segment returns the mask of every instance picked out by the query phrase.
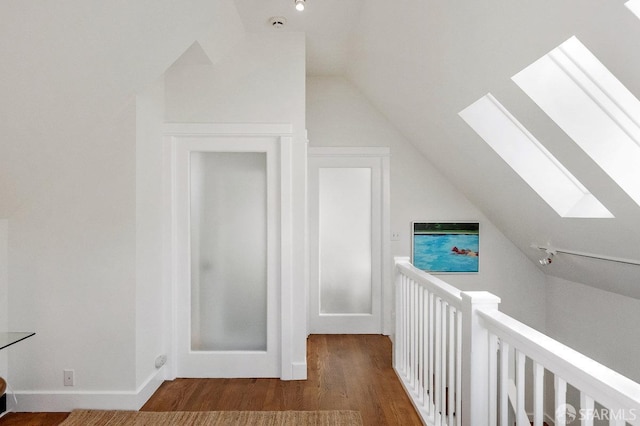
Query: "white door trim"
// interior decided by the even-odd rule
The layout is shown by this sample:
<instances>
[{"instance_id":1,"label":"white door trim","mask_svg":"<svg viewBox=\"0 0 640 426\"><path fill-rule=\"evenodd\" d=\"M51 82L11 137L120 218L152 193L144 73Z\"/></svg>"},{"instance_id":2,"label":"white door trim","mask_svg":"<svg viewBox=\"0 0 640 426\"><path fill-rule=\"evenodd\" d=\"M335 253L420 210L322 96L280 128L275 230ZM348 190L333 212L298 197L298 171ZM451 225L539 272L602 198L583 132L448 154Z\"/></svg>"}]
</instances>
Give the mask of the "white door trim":
<instances>
[{"instance_id":1,"label":"white door trim","mask_svg":"<svg viewBox=\"0 0 640 426\"><path fill-rule=\"evenodd\" d=\"M389 335L393 334L392 311L393 302L392 273L393 269L392 264L390 244L391 235L390 226L390 148L386 147L308 147L308 157L371 157L380 159L382 178L381 220L382 224L381 235L381 264L381 288L382 331L384 335Z\"/></svg>"},{"instance_id":2,"label":"white door trim","mask_svg":"<svg viewBox=\"0 0 640 426\"><path fill-rule=\"evenodd\" d=\"M292 255L293 239L292 218L293 214L292 179L292 155L293 133L291 124L271 123L168 123L163 128L164 154L164 173L163 177L165 218L164 223L164 241L165 275L170 282L165 288L165 312L170 313L165 320L166 337L168 342L170 356L167 363L168 369L167 379L177 378L178 339L177 264L178 260L177 245L177 215L175 202L176 186L176 169L175 164L176 146L183 138L193 139L228 136L249 137L276 137L279 150L280 197L279 201L280 225L279 245L280 265L280 322L280 378L284 380L294 379L292 344L294 329L292 321L293 303L293 259Z\"/></svg>"}]
</instances>

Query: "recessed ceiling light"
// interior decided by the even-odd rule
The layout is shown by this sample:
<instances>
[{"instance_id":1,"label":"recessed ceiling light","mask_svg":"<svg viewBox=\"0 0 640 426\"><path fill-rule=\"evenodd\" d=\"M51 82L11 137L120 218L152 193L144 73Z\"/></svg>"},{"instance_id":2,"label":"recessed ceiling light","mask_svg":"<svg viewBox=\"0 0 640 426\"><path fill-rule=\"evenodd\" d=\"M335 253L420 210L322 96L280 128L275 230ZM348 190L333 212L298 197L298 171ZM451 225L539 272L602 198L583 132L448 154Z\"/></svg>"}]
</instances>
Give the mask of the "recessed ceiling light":
<instances>
[{"instance_id":1,"label":"recessed ceiling light","mask_svg":"<svg viewBox=\"0 0 640 426\"><path fill-rule=\"evenodd\" d=\"M296 10L301 11L303 11L305 8L305 0L295 0L295 6Z\"/></svg>"},{"instance_id":2,"label":"recessed ceiling light","mask_svg":"<svg viewBox=\"0 0 640 426\"><path fill-rule=\"evenodd\" d=\"M269 18L269 22L273 28L275 28L279 29L284 27L286 23L286 18L281 16L276 16Z\"/></svg>"}]
</instances>

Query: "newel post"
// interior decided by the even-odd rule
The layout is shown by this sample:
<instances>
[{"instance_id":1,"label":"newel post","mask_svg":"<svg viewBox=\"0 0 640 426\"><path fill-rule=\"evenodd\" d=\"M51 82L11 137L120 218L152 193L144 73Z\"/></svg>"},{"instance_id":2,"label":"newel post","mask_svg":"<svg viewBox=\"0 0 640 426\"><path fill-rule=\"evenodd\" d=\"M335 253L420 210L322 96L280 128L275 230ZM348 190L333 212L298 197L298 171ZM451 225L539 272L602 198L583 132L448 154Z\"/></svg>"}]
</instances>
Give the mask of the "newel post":
<instances>
[{"instance_id":1,"label":"newel post","mask_svg":"<svg viewBox=\"0 0 640 426\"><path fill-rule=\"evenodd\" d=\"M393 345L392 360L392 364L397 370L401 367L398 363L401 359L400 355L403 350L404 338L402 326L402 319L401 314L403 311L401 293L401 284L402 276L398 269L399 264L405 264L410 265L410 257L404 257L396 256L394 259L394 265L393 269L394 277L394 291L395 307L392 313L392 318L395 327L392 338Z\"/></svg>"},{"instance_id":2,"label":"newel post","mask_svg":"<svg viewBox=\"0 0 640 426\"><path fill-rule=\"evenodd\" d=\"M489 334L487 330L481 323L478 311L497 310L501 299L486 291L461 292L462 302L462 389L461 402L462 414L461 418L463 426L487 426L489 422L489 402L490 398L489 391L490 387L489 372Z\"/></svg>"}]
</instances>

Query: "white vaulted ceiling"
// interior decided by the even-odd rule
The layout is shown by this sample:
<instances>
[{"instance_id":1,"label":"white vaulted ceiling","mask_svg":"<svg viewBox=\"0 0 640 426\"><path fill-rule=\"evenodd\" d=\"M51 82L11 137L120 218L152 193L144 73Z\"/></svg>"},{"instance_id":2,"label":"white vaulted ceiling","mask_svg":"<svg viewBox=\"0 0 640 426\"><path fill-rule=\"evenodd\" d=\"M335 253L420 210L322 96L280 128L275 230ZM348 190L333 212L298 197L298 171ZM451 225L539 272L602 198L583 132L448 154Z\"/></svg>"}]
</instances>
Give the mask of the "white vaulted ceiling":
<instances>
[{"instance_id":1,"label":"white vaulted ceiling","mask_svg":"<svg viewBox=\"0 0 640 426\"><path fill-rule=\"evenodd\" d=\"M64 139L77 155L96 155L85 136L129 105L133 93L156 78L197 39L213 62L226 57L245 32L293 31L306 33L307 74L345 76L450 181L490 218L515 245L535 263L541 254L528 246L534 243L617 257L640 259L640 206L512 81L512 77L575 35L635 97L640 97L640 20L622 0L459 0L308 0L305 12L295 12L292 0L219 0L108 2L79 0L46 7L42 1L5 0L0 15L0 75L0 109L5 137L0 158L0 217L9 217L36 198L33 194L50 194L56 185L62 190L79 179L71 169L64 174L51 165L69 155L47 141ZM458 114L489 93L615 217L590 219L559 216ZM640 298L640 269L565 257L544 270L549 274ZM270 16L285 16L288 25L278 31L268 25ZM12 155L19 151L23 162L15 161ZM29 171L40 170L37 178Z\"/></svg>"},{"instance_id":2,"label":"white vaulted ceiling","mask_svg":"<svg viewBox=\"0 0 640 426\"><path fill-rule=\"evenodd\" d=\"M283 15L290 21L284 31L305 31L307 39L307 74L341 74L348 78L443 174L461 190L535 263L541 252L530 248L530 243L545 244L585 252L640 260L640 207L550 118L517 86L512 77L575 35L636 98L640 97L640 21L625 4L626 0L543 0L514 2L505 0L465 1L307 0L307 8L302 14L293 10L293 0L235 0L245 28L250 31L274 31L266 24L270 15ZM614 218L582 218L560 217L458 114L489 92L612 214ZM546 273L640 299L640 267L564 256L550 267L544 268Z\"/></svg>"},{"instance_id":3,"label":"white vaulted ceiling","mask_svg":"<svg viewBox=\"0 0 640 426\"><path fill-rule=\"evenodd\" d=\"M272 31L294 31L306 33L307 65L307 73L311 75L343 75L349 62L351 40L365 1L361 0L322 0L318 1L308 0L306 9L301 13L294 9L294 0L235 0L240 15L247 31L253 32ZM278 29L273 29L269 21L270 17L284 17L286 21L285 27Z\"/></svg>"}]
</instances>

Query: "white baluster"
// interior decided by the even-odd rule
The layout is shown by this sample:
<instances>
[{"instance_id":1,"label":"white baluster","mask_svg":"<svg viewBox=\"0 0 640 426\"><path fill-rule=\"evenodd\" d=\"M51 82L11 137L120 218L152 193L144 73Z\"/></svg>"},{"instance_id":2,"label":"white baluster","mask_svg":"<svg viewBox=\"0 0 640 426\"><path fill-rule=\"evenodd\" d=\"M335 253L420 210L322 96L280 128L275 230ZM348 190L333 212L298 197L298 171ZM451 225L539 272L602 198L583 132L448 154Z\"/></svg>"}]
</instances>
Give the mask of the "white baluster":
<instances>
[{"instance_id":1,"label":"white baluster","mask_svg":"<svg viewBox=\"0 0 640 426\"><path fill-rule=\"evenodd\" d=\"M525 407L525 365L526 359L525 354L516 349L516 413L517 411L516 420L517 426L528 426L529 423Z\"/></svg>"},{"instance_id":2,"label":"white baluster","mask_svg":"<svg viewBox=\"0 0 640 426\"><path fill-rule=\"evenodd\" d=\"M417 344L417 315L418 311L417 306L417 296L418 284L414 281L412 286L411 299L411 333L410 337L411 345L411 380L410 382L414 391L416 390L417 382L417 351L418 353Z\"/></svg>"},{"instance_id":3,"label":"white baluster","mask_svg":"<svg viewBox=\"0 0 640 426\"><path fill-rule=\"evenodd\" d=\"M509 362L509 344L505 341L501 339L500 346L500 356L499 361L500 365L499 370L500 377L499 384L499 421L500 426L508 426L509 404L508 398L509 378L508 364Z\"/></svg>"},{"instance_id":4,"label":"white baluster","mask_svg":"<svg viewBox=\"0 0 640 426\"><path fill-rule=\"evenodd\" d=\"M619 418L623 416L621 416L622 411L618 411L614 413L616 415L611 415L611 412L609 415L609 426L625 426L626 422L625 423L624 418Z\"/></svg>"},{"instance_id":5,"label":"white baluster","mask_svg":"<svg viewBox=\"0 0 640 426\"><path fill-rule=\"evenodd\" d=\"M625 426L626 423L624 419L617 418L612 416L610 416L609 421L610 426Z\"/></svg>"},{"instance_id":6,"label":"white baluster","mask_svg":"<svg viewBox=\"0 0 640 426\"><path fill-rule=\"evenodd\" d=\"M593 417L594 409L594 400L589 396L583 392L580 392L580 407L584 415L581 418L581 426L594 426L594 415Z\"/></svg>"},{"instance_id":7,"label":"white baluster","mask_svg":"<svg viewBox=\"0 0 640 426\"><path fill-rule=\"evenodd\" d=\"M442 300L441 315L441 337L442 341L440 346L441 350L441 363L440 370L441 378L440 382L441 406L440 413L441 411L441 424L445 424L446 420L446 406L447 398L446 400L447 378L447 310L448 304Z\"/></svg>"},{"instance_id":8,"label":"white baluster","mask_svg":"<svg viewBox=\"0 0 640 426\"><path fill-rule=\"evenodd\" d=\"M565 380L556 375L554 378L555 396L555 426L566 426L566 391L567 385Z\"/></svg>"},{"instance_id":9,"label":"white baluster","mask_svg":"<svg viewBox=\"0 0 640 426\"><path fill-rule=\"evenodd\" d=\"M401 318L400 320L401 326L400 340L401 344L400 370L404 376L406 374L406 350L407 346L406 333L407 335L406 326L407 304L406 295L407 281L407 277L403 275L401 283L401 303L402 307L399 314Z\"/></svg>"},{"instance_id":10,"label":"white baluster","mask_svg":"<svg viewBox=\"0 0 640 426\"><path fill-rule=\"evenodd\" d=\"M403 307L404 298L403 291L405 275L400 275L399 280L397 291L397 302L396 321L398 329L396 338L398 347L396 359L396 364L398 371L402 372L403 370L402 359L403 361L404 343L404 333L403 320L404 306Z\"/></svg>"},{"instance_id":11,"label":"white baluster","mask_svg":"<svg viewBox=\"0 0 640 426\"><path fill-rule=\"evenodd\" d=\"M415 350L416 359L415 366L416 364L417 391L420 392L420 388L423 384L421 359L422 345L421 337L423 321L423 307L421 303L423 288L420 284L417 289L416 296L416 328L415 332L416 352Z\"/></svg>"},{"instance_id":12,"label":"white baluster","mask_svg":"<svg viewBox=\"0 0 640 426\"><path fill-rule=\"evenodd\" d=\"M613 408L609 407L609 422L610 426L625 426L626 422L624 417L626 412L625 410L619 407L617 408ZM636 422L633 424L637 424L637 418L635 418ZM633 417L637 417L637 414Z\"/></svg>"},{"instance_id":13,"label":"white baluster","mask_svg":"<svg viewBox=\"0 0 640 426\"><path fill-rule=\"evenodd\" d=\"M497 384L498 376L497 369L498 367L497 362L498 338L494 334L490 334L489 351L489 421L489 425L493 426L497 424L497 393L498 395Z\"/></svg>"},{"instance_id":14,"label":"white baluster","mask_svg":"<svg viewBox=\"0 0 640 426\"><path fill-rule=\"evenodd\" d=\"M462 317L462 313L458 309L457 313L456 326L457 330L456 335L456 401L456 425L461 426L461 421L462 417L461 412L462 379Z\"/></svg>"},{"instance_id":15,"label":"white baluster","mask_svg":"<svg viewBox=\"0 0 640 426\"><path fill-rule=\"evenodd\" d=\"M533 375L534 377L534 390L533 388L534 396L534 426L543 426L544 422L543 415L544 387L544 366L534 361Z\"/></svg>"},{"instance_id":16,"label":"white baluster","mask_svg":"<svg viewBox=\"0 0 640 426\"><path fill-rule=\"evenodd\" d=\"M410 324L411 288L413 283L413 279L408 279L407 283L406 292L405 317L405 343L406 341L405 349L405 373L407 378L410 379L410 352L411 348L410 333Z\"/></svg>"},{"instance_id":17,"label":"white baluster","mask_svg":"<svg viewBox=\"0 0 640 426\"><path fill-rule=\"evenodd\" d=\"M409 295L410 287L408 278L404 291L405 299L403 315L404 313L404 339L405 343L404 350L404 357L403 361L405 377L408 377L409 371L409 351L410 347L409 336L409 305L410 307L409 299Z\"/></svg>"},{"instance_id":18,"label":"white baluster","mask_svg":"<svg viewBox=\"0 0 640 426\"><path fill-rule=\"evenodd\" d=\"M414 367L415 384L414 388L416 392L419 392L419 388L421 385L421 381L419 372L420 368L419 358L420 350L420 324L421 326L420 317L420 292L421 286L417 284L416 289L414 307L415 311L414 315L415 325L413 336L413 340L415 344L413 361Z\"/></svg>"},{"instance_id":19,"label":"white baluster","mask_svg":"<svg viewBox=\"0 0 640 426\"><path fill-rule=\"evenodd\" d=\"M442 306L441 299L437 298L435 301L435 319L434 323L435 333L434 351L435 361L434 368L435 366L435 386L434 390L435 406L435 412L434 410L436 424L440 425L440 414L442 413L441 394L440 390L441 384L441 317L441 310Z\"/></svg>"},{"instance_id":20,"label":"white baluster","mask_svg":"<svg viewBox=\"0 0 640 426\"><path fill-rule=\"evenodd\" d=\"M447 382L448 388L448 425L450 426L454 425L454 416L455 378L454 374L455 372L454 362L455 358L455 321L454 323L455 315L455 308L451 306L448 307L449 315L449 322L448 327L449 331L448 336L448 378Z\"/></svg>"},{"instance_id":21,"label":"white baluster","mask_svg":"<svg viewBox=\"0 0 640 426\"><path fill-rule=\"evenodd\" d=\"M420 286L418 293L418 386L418 401L423 404L424 396L424 343L425 345L424 336L425 320L424 297L425 290L423 286Z\"/></svg>"},{"instance_id":22,"label":"white baluster","mask_svg":"<svg viewBox=\"0 0 640 426\"><path fill-rule=\"evenodd\" d=\"M398 347L396 355L396 367L399 372L403 372L404 368L403 366L404 348L404 326L403 322L404 308L404 292L403 292L405 277L404 275L400 275L398 279L397 296L396 321L398 330L397 331L396 342Z\"/></svg>"},{"instance_id":23,"label":"white baluster","mask_svg":"<svg viewBox=\"0 0 640 426\"><path fill-rule=\"evenodd\" d=\"M435 386L434 382L435 378L435 357L434 355L436 338L435 333L436 304L436 300L434 294L430 292L429 299L429 334L428 353L429 360L428 367L429 367L428 374L429 404L432 413L436 413L433 409L435 402L435 392L434 390Z\"/></svg>"},{"instance_id":24,"label":"white baluster","mask_svg":"<svg viewBox=\"0 0 640 426\"><path fill-rule=\"evenodd\" d=\"M429 326L429 292L426 288L423 295L424 316L423 337L422 363L423 365L423 383L424 393L422 403L423 407L430 413L429 394L429 371L428 356L429 336L428 332Z\"/></svg>"},{"instance_id":25,"label":"white baluster","mask_svg":"<svg viewBox=\"0 0 640 426\"><path fill-rule=\"evenodd\" d=\"M409 282L410 284L408 288L408 295L407 316L407 344L408 342L407 351L407 367L409 382L410 386L413 383L412 354L414 343L412 339L413 323L412 319L413 311L413 291L415 286L415 282L412 278Z\"/></svg>"}]
</instances>

